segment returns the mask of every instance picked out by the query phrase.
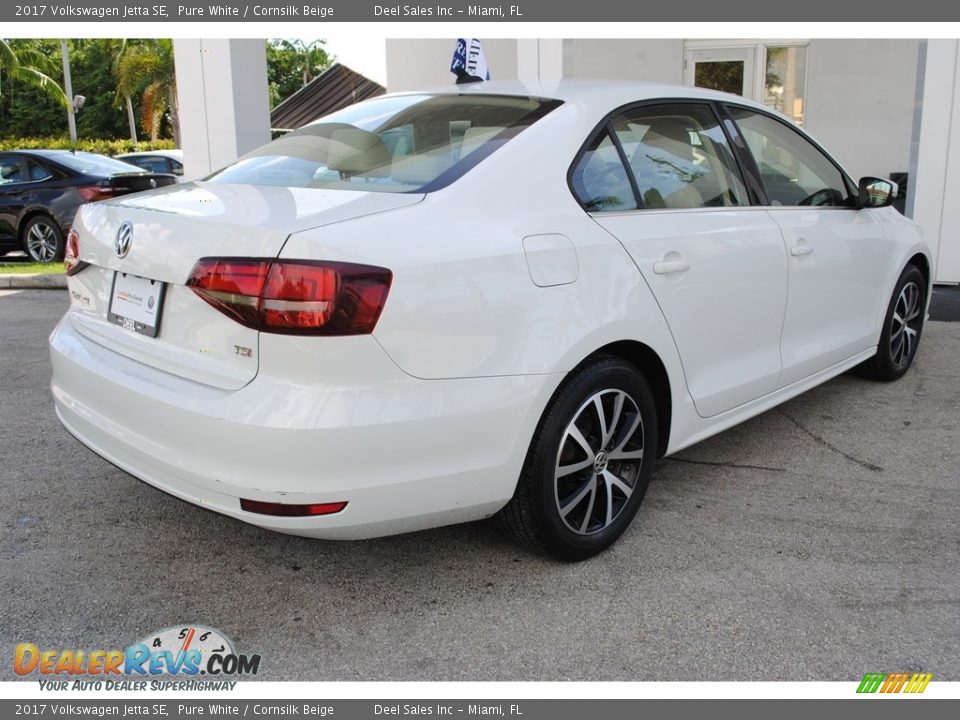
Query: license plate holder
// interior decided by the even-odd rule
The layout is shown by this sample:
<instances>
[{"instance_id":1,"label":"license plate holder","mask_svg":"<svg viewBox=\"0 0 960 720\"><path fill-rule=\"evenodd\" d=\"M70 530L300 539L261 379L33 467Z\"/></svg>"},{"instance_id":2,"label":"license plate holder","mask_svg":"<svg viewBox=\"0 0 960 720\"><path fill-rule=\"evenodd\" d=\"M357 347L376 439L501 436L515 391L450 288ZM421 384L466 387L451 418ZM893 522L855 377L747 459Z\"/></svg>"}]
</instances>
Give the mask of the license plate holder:
<instances>
[{"instance_id":1,"label":"license plate holder","mask_svg":"<svg viewBox=\"0 0 960 720\"><path fill-rule=\"evenodd\" d=\"M116 271L113 278L108 315L108 321L148 337L156 337L159 331L165 288L165 283L127 273Z\"/></svg>"}]
</instances>

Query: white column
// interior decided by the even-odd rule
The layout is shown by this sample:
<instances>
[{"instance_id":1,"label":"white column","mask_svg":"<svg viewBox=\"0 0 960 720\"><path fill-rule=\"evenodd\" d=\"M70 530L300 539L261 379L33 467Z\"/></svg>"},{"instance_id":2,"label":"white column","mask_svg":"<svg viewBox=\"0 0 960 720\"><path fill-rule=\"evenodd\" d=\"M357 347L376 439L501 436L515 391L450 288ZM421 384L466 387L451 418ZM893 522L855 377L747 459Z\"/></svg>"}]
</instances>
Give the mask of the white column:
<instances>
[{"instance_id":1,"label":"white column","mask_svg":"<svg viewBox=\"0 0 960 720\"><path fill-rule=\"evenodd\" d=\"M960 205L955 201L960 193L960 68L958 64L959 40L927 40L926 60L923 75L923 98L916 152L916 166L909 180L908 214L921 226L934 259L934 279L939 282L960 282Z\"/></svg>"},{"instance_id":2,"label":"white column","mask_svg":"<svg viewBox=\"0 0 960 720\"><path fill-rule=\"evenodd\" d=\"M174 47L182 149L184 153L185 179L202 177L232 162L241 155L270 141L269 109L265 46L265 40L259 39L174 39Z\"/></svg>"},{"instance_id":3,"label":"white column","mask_svg":"<svg viewBox=\"0 0 960 720\"><path fill-rule=\"evenodd\" d=\"M518 39L517 44L517 70L518 78L524 82L558 83L563 77L563 39Z\"/></svg>"}]
</instances>

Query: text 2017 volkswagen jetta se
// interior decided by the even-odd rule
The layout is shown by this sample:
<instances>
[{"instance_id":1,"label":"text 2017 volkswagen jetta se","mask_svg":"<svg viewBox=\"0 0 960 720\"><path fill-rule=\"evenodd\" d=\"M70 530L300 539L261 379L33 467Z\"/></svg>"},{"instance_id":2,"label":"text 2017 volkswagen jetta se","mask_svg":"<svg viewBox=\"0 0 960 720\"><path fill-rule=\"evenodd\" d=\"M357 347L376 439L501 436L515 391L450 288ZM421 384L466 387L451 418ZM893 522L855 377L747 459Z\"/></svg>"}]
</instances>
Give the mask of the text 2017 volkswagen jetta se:
<instances>
[{"instance_id":1,"label":"text 2017 volkswagen jetta se","mask_svg":"<svg viewBox=\"0 0 960 720\"><path fill-rule=\"evenodd\" d=\"M62 424L91 449L142 480L185 500L272 530L343 540L397 533L500 514L505 527L522 542L564 558L586 558L613 543L639 510L655 460L738 423L855 366L878 379L892 380L906 372L917 350L929 295L930 257L916 227L889 207L896 190L890 182L868 177L855 184L826 152L787 120L741 98L696 89L649 85L564 85L549 89L488 83L438 92L390 95L350 107L270 143L202 181L82 207L70 238L70 309L52 334L53 394Z\"/></svg>"}]
</instances>

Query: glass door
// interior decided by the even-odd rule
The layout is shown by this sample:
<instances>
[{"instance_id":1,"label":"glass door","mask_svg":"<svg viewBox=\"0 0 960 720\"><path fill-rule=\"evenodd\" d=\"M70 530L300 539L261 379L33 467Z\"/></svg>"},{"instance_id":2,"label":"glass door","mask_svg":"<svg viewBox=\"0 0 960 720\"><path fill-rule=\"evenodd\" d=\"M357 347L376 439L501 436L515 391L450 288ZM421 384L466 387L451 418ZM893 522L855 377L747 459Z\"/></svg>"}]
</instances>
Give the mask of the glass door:
<instances>
[{"instance_id":1,"label":"glass door","mask_svg":"<svg viewBox=\"0 0 960 720\"><path fill-rule=\"evenodd\" d=\"M688 49L685 53L684 81L688 85L726 92L754 99L755 47L742 48L702 49Z\"/></svg>"}]
</instances>

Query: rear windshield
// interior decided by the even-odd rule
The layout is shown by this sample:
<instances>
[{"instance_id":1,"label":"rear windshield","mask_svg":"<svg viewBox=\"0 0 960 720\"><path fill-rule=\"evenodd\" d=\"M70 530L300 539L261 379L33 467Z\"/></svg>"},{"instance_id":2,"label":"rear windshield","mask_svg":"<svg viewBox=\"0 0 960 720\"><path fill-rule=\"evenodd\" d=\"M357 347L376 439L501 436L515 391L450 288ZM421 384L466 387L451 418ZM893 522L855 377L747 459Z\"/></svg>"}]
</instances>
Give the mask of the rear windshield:
<instances>
[{"instance_id":1,"label":"rear windshield","mask_svg":"<svg viewBox=\"0 0 960 720\"><path fill-rule=\"evenodd\" d=\"M560 105L560 101L533 97L470 95L409 95L380 98L354 105L288 134L252 152L206 179L214 182L389 192L428 192L451 183L507 141Z\"/></svg>"},{"instance_id":2,"label":"rear windshield","mask_svg":"<svg viewBox=\"0 0 960 720\"><path fill-rule=\"evenodd\" d=\"M143 169L131 164L93 153L81 152L71 153L60 153L50 158L78 173L97 175L111 175L121 173L144 173Z\"/></svg>"}]
</instances>

